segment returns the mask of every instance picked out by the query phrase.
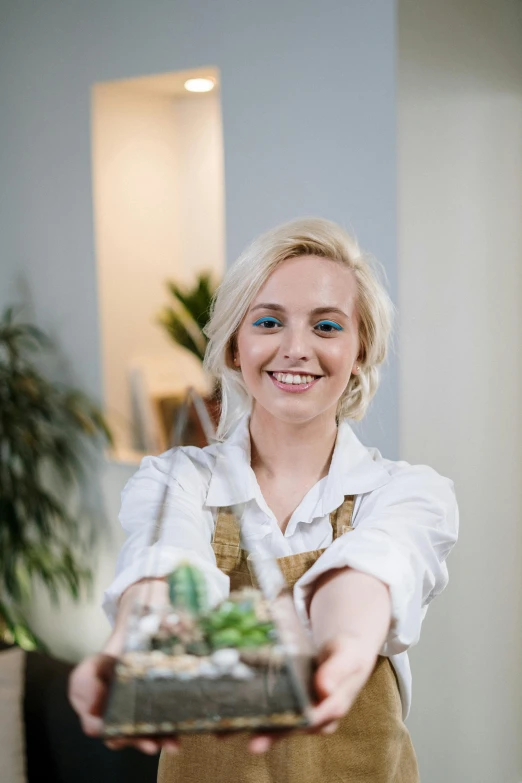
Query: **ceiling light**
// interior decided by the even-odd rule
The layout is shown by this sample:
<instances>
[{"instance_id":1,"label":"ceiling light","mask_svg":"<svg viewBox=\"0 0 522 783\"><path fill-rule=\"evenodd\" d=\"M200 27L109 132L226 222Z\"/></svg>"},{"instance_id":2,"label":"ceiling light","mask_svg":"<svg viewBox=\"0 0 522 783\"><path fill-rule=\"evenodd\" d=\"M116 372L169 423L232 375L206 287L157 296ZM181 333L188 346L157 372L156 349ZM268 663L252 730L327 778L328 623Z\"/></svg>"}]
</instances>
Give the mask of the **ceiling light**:
<instances>
[{"instance_id":1,"label":"ceiling light","mask_svg":"<svg viewBox=\"0 0 522 783\"><path fill-rule=\"evenodd\" d=\"M214 88L215 84L214 80L209 78L192 78L185 81L184 85L185 89L191 92L209 92Z\"/></svg>"}]
</instances>

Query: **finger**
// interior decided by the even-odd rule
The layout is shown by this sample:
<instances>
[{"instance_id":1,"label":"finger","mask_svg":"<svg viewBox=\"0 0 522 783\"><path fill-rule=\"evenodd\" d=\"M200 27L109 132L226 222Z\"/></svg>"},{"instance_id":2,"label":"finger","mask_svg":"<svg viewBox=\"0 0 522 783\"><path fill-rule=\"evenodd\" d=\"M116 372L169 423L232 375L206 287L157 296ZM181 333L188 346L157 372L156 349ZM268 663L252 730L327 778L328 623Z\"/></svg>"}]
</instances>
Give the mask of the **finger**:
<instances>
[{"instance_id":1,"label":"finger","mask_svg":"<svg viewBox=\"0 0 522 783\"><path fill-rule=\"evenodd\" d=\"M333 721L330 723L328 723L324 725L321 729L321 733L325 735L329 735L332 734L338 729L339 725L339 721Z\"/></svg>"},{"instance_id":2,"label":"finger","mask_svg":"<svg viewBox=\"0 0 522 783\"><path fill-rule=\"evenodd\" d=\"M249 741L248 748L252 753L262 753L269 749L274 743L293 735L307 733L307 729L297 728L298 729L286 730L280 730L272 732L268 734L253 734Z\"/></svg>"},{"instance_id":3,"label":"finger","mask_svg":"<svg viewBox=\"0 0 522 783\"><path fill-rule=\"evenodd\" d=\"M106 740L104 743L109 749L114 750L120 750L125 747L127 747L129 743L125 740L117 739L112 740Z\"/></svg>"},{"instance_id":4,"label":"finger","mask_svg":"<svg viewBox=\"0 0 522 783\"><path fill-rule=\"evenodd\" d=\"M105 745L112 750L120 750L127 747L134 747L142 752L152 755L158 753L163 747L169 753L175 753L179 752L180 746L178 741L172 738L163 741L153 740L147 738L137 739L120 737L115 739L105 741Z\"/></svg>"},{"instance_id":5,"label":"finger","mask_svg":"<svg viewBox=\"0 0 522 783\"><path fill-rule=\"evenodd\" d=\"M271 746L272 742L272 738L265 735L257 735L249 740L248 747L249 751L254 754L261 754L267 752Z\"/></svg>"},{"instance_id":6,"label":"finger","mask_svg":"<svg viewBox=\"0 0 522 783\"><path fill-rule=\"evenodd\" d=\"M153 755L160 752L161 748L161 744L157 741L151 739L147 739L143 739L135 740L134 744L140 751L144 753L149 755Z\"/></svg>"},{"instance_id":7,"label":"finger","mask_svg":"<svg viewBox=\"0 0 522 783\"><path fill-rule=\"evenodd\" d=\"M116 657L102 653L96 656L97 664L97 673L100 679L107 684L111 682L114 674L114 670L118 659Z\"/></svg>"},{"instance_id":8,"label":"finger","mask_svg":"<svg viewBox=\"0 0 522 783\"><path fill-rule=\"evenodd\" d=\"M171 738L163 741L162 746L165 751L170 754L177 754L180 750L180 742Z\"/></svg>"},{"instance_id":9,"label":"finger","mask_svg":"<svg viewBox=\"0 0 522 783\"><path fill-rule=\"evenodd\" d=\"M353 663L347 655L343 652L333 654L325 659L317 669L315 673L314 680L315 690L320 700L328 697L335 693L340 689L344 689L352 679L357 679L359 669Z\"/></svg>"},{"instance_id":10,"label":"finger","mask_svg":"<svg viewBox=\"0 0 522 783\"><path fill-rule=\"evenodd\" d=\"M100 717L103 712L107 696L107 686L114 670L116 659L111 656L101 654L87 659L73 670L69 680L68 689L69 700L77 713L82 716L86 713Z\"/></svg>"},{"instance_id":11,"label":"finger","mask_svg":"<svg viewBox=\"0 0 522 783\"><path fill-rule=\"evenodd\" d=\"M120 750L124 748L131 747L136 747L136 740L129 737L118 737L111 739L105 739L104 744L108 747L113 750Z\"/></svg>"},{"instance_id":12,"label":"finger","mask_svg":"<svg viewBox=\"0 0 522 783\"><path fill-rule=\"evenodd\" d=\"M321 727L334 721L340 720L348 711L351 705L351 701L338 694L334 695L326 699L318 705L312 710L311 722L313 727Z\"/></svg>"},{"instance_id":13,"label":"finger","mask_svg":"<svg viewBox=\"0 0 522 783\"><path fill-rule=\"evenodd\" d=\"M84 714L80 716L80 720L84 733L91 737L95 737L99 736L102 732L103 728L103 721L101 718L88 714Z\"/></svg>"}]
</instances>

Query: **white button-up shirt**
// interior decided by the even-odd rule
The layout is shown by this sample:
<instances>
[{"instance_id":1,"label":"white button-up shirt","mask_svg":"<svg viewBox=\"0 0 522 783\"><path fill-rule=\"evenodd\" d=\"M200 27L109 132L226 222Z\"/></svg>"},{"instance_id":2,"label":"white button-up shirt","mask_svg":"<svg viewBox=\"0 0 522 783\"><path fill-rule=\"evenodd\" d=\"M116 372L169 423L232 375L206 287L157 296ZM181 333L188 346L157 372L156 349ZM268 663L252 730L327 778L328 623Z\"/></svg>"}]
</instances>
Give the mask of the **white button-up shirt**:
<instances>
[{"instance_id":1,"label":"white button-up shirt","mask_svg":"<svg viewBox=\"0 0 522 783\"><path fill-rule=\"evenodd\" d=\"M242 504L241 546L251 552L280 557L323 548L327 549L294 587L295 606L305 626L310 627L306 610L307 596L315 580L327 570L347 566L372 575L389 586L393 620L381 654L390 657L398 678L405 717L411 703L411 674L406 650L419 639L421 624L431 600L445 588L448 578L445 560L457 538L458 516L452 482L428 467L385 460L377 450L364 448L346 421L340 423L328 475L315 483L292 514L284 534L263 497L250 461L249 416L243 417L226 441L203 448L181 447L157 457L146 457L123 491L120 521L128 536L118 559L116 577L104 595L104 610L113 622L120 596L128 586L147 576L165 576L182 560L192 562L204 572L212 605L228 596L229 578L217 568L211 542L219 507ZM329 514L343 503L345 495L356 495L352 522L355 529L333 541ZM161 538L151 546L150 542L166 483L169 487Z\"/></svg>"}]
</instances>

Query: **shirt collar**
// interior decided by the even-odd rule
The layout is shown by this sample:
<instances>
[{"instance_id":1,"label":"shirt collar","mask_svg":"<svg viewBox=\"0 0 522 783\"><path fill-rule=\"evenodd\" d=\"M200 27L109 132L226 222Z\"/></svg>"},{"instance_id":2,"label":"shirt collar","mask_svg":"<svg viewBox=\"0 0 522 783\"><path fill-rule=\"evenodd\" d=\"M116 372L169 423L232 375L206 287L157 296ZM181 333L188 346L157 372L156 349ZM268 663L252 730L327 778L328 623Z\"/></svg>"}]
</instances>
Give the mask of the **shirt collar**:
<instances>
[{"instance_id":1,"label":"shirt collar","mask_svg":"<svg viewBox=\"0 0 522 783\"><path fill-rule=\"evenodd\" d=\"M343 420L339 425L335 448L322 493L318 499L314 517L326 515L341 505L345 495L357 495L369 492L387 483L391 479L388 471L383 467L381 456L377 450L369 451L357 438L347 421ZM258 484L250 464L251 458L251 449L249 429L249 414L245 414L240 420L227 439L221 443L214 444L206 449L215 456L215 462L206 499L206 505L213 507L228 506L246 502L258 496Z\"/></svg>"},{"instance_id":2,"label":"shirt collar","mask_svg":"<svg viewBox=\"0 0 522 783\"><path fill-rule=\"evenodd\" d=\"M380 453L375 449L370 450L361 443L351 428L347 420L342 420L339 425L336 443L324 490L318 504L317 513L321 515L326 515L341 505L345 495L358 495L370 492L382 486L390 481L390 475L384 466Z\"/></svg>"},{"instance_id":3,"label":"shirt collar","mask_svg":"<svg viewBox=\"0 0 522 783\"><path fill-rule=\"evenodd\" d=\"M257 495L257 482L251 466L251 446L249 428L250 414L245 414L239 421L225 441L211 445L204 450L215 456L215 463L210 481L206 499L206 505L214 507L229 506L249 501Z\"/></svg>"}]
</instances>

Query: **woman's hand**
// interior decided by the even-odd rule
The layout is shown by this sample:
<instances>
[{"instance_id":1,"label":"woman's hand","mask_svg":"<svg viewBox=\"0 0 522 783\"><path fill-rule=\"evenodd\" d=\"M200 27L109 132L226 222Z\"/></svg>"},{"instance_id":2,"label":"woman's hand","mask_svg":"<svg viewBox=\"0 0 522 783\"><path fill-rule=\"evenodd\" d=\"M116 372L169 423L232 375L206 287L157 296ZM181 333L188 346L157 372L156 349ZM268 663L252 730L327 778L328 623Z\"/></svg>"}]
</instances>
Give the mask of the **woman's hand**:
<instances>
[{"instance_id":1,"label":"woman's hand","mask_svg":"<svg viewBox=\"0 0 522 783\"><path fill-rule=\"evenodd\" d=\"M378 657L373 648L368 646L366 641L346 633L333 638L323 646L318 657L319 664L314 677L314 688L318 701L312 712L312 725L303 732L308 733L319 733L327 735L333 733L337 728L339 722L349 711L372 672ZM249 741L249 750L254 753L263 753L278 739L290 736L293 732L289 731L266 735L256 735Z\"/></svg>"},{"instance_id":2,"label":"woman's hand","mask_svg":"<svg viewBox=\"0 0 522 783\"><path fill-rule=\"evenodd\" d=\"M388 587L372 576L347 568L328 572L318 579L310 604L310 617L313 634L319 652L314 684L318 702L312 712L312 726L306 732L330 734L337 728L339 720L346 715L372 672L389 629L391 616L391 605ZM254 753L264 753L276 738L287 736L291 731L283 734L257 735L249 741L249 750Z\"/></svg>"},{"instance_id":3,"label":"woman's hand","mask_svg":"<svg viewBox=\"0 0 522 783\"><path fill-rule=\"evenodd\" d=\"M96 737L101 735L103 728L103 715L107 699L109 687L117 658L111 655L101 653L87 658L76 667L71 674L69 682L69 698L72 705L79 716L84 733L92 737ZM137 738L133 739L122 739L106 740L105 744L110 748L115 750L130 746L148 754L154 754L160 751L162 747L175 752L179 749L179 744L174 738L162 739Z\"/></svg>"},{"instance_id":4,"label":"woman's hand","mask_svg":"<svg viewBox=\"0 0 522 783\"><path fill-rule=\"evenodd\" d=\"M136 600L143 600L145 594L148 604L162 606L167 601L168 590L165 580L161 579L141 580L128 588L121 598L114 630L102 653L86 658L72 672L69 681L69 700L79 716L83 730L88 735L94 737L101 736L103 728L103 718L110 684L117 659L123 649L127 622ZM108 747L117 750L130 745L145 753L154 754L160 751L162 747L171 752L177 752L180 744L175 737L153 739L149 738L121 738L104 741Z\"/></svg>"},{"instance_id":5,"label":"woman's hand","mask_svg":"<svg viewBox=\"0 0 522 783\"><path fill-rule=\"evenodd\" d=\"M112 656L101 653L87 658L74 669L69 679L69 686L68 695L71 704L79 716L83 730L87 735L95 737L102 733L103 725L102 715L104 711L108 693L108 689L117 659Z\"/></svg>"},{"instance_id":6,"label":"woman's hand","mask_svg":"<svg viewBox=\"0 0 522 783\"><path fill-rule=\"evenodd\" d=\"M345 633L335 637L325 644L321 650L318 658L319 666L315 673L314 684L318 702L313 711L312 718L312 731L327 734L333 733L338 725L338 721L346 715L354 703L359 693L372 673L377 660L377 655L373 646L364 639Z\"/></svg>"}]
</instances>

